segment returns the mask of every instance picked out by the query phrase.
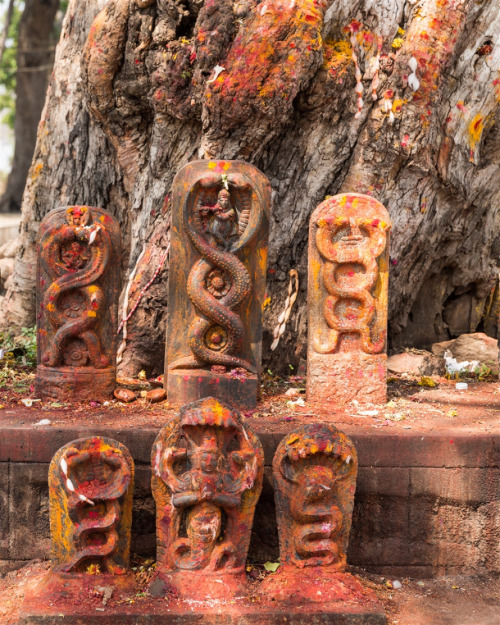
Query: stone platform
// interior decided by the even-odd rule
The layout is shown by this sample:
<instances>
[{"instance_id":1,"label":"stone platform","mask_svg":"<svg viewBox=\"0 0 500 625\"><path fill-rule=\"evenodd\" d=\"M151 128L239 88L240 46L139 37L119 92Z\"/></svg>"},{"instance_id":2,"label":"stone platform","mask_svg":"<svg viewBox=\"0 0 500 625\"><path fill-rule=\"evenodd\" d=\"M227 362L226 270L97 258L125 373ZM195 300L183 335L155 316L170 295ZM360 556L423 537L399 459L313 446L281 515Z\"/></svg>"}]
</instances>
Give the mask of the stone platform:
<instances>
[{"instance_id":1,"label":"stone platform","mask_svg":"<svg viewBox=\"0 0 500 625\"><path fill-rule=\"evenodd\" d=\"M412 429L403 429L403 425L376 428L342 423L340 416L337 424L354 442L358 450L359 472L347 563L387 576L430 577L445 574L474 574L498 572L500 568L499 477L499 435L478 427L454 427L454 420L445 421L437 428L422 427L412 420ZM2 424L0 431L0 572L18 567L34 558L46 558L50 549L47 476L49 463L53 455L61 446L74 439L94 435L110 437L126 445L134 458L136 471L131 551L143 556L155 556L155 509L151 494L150 452L160 426L100 426L96 415L91 424L86 424L82 412L51 426L33 426L34 422L44 418L47 412L16 409L15 418L26 423L17 425ZM260 418L247 420L259 436L264 447L266 469L263 492L256 511L249 557L251 561L272 560L278 558L278 543L270 466L278 443L291 428L288 422L275 423ZM3 410L4 419L10 416Z\"/></svg>"},{"instance_id":2,"label":"stone platform","mask_svg":"<svg viewBox=\"0 0 500 625\"><path fill-rule=\"evenodd\" d=\"M61 576L49 573L39 584L27 592L18 625L246 625L364 625L386 625L384 611L371 590L366 589L351 575L336 575L326 580L319 579L316 584L308 589L303 587L299 593L289 592L284 600L266 601L264 588L259 592L258 584L253 584L248 595L221 599L208 599L204 601L184 600L172 596L165 599L137 598L129 580L103 575L97 576L82 574L74 576ZM114 591L104 607L101 598L105 589ZM278 583L287 591L287 582L277 579Z\"/></svg>"}]
</instances>

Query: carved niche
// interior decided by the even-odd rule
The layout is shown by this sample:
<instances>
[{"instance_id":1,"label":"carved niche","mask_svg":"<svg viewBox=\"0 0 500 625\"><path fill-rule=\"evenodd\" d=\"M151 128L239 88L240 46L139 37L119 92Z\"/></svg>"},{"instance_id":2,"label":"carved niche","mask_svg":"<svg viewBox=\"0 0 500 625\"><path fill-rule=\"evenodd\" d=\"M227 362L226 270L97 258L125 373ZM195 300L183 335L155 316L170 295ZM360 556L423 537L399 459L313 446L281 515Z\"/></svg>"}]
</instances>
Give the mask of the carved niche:
<instances>
[{"instance_id":1,"label":"carved niche","mask_svg":"<svg viewBox=\"0 0 500 625\"><path fill-rule=\"evenodd\" d=\"M54 456L49 467L50 520L52 548L52 569L61 573L87 572L92 565L96 573L126 574L129 566L134 463L126 447L111 439L95 437L75 440L62 447Z\"/></svg>"},{"instance_id":2,"label":"carved niche","mask_svg":"<svg viewBox=\"0 0 500 625\"><path fill-rule=\"evenodd\" d=\"M37 396L44 398L84 400L110 396L115 388L116 368L116 333L120 270L120 231L117 221L103 209L85 206L71 206L56 209L47 214L40 226L38 236L37 313L38 364L35 385Z\"/></svg>"},{"instance_id":3,"label":"carved niche","mask_svg":"<svg viewBox=\"0 0 500 625\"><path fill-rule=\"evenodd\" d=\"M353 193L334 196L326 200L313 212L310 222L308 300L308 360L307 393L309 399L329 400L341 402L355 400L376 403L384 402L386 398L386 349L388 286L388 233L391 227L390 217L383 205L372 197Z\"/></svg>"},{"instance_id":4,"label":"carved niche","mask_svg":"<svg viewBox=\"0 0 500 625\"><path fill-rule=\"evenodd\" d=\"M242 421L238 412L214 398L205 398L182 407L178 416L162 429L153 446L152 455L152 488L157 510L157 556L160 581L175 587L180 594L199 597L228 595L242 588L245 582L245 565L255 507L262 488L264 457L259 438Z\"/></svg>"},{"instance_id":5,"label":"carved niche","mask_svg":"<svg viewBox=\"0 0 500 625\"><path fill-rule=\"evenodd\" d=\"M173 184L168 313L165 372L165 384L170 401L185 403L205 396L215 396L242 407L252 407L256 404L261 361L262 311L265 294L270 197L270 185L264 175L252 165L239 161L197 161L187 164L177 175Z\"/></svg>"},{"instance_id":6,"label":"carved niche","mask_svg":"<svg viewBox=\"0 0 500 625\"><path fill-rule=\"evenodd\" d=\"M345 571L347 546L351 524L357 473L357 455L353 443L339 430L332 426L317 424L312 424L293 431L282 440L275 454L273 462L273 472L280 550L280 558L283 568L302 569L306 567L325 567L338 572Z\"/></svg>"}]
</instances>

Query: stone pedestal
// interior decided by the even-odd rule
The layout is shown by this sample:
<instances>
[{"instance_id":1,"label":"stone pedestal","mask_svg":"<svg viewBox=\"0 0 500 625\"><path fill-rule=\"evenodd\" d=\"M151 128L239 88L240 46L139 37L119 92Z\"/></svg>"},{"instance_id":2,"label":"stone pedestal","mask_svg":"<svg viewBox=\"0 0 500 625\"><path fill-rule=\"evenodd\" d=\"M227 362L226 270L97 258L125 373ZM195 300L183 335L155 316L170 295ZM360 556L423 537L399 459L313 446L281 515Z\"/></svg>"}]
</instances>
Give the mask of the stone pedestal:
<instances>
[{"instance_id":1,"label":"stone pedestal","mask_svg":"<svg viewBox=\"0 0 500 625\"><path fill-rule=\"evenodd\" d=\"M127 574L118 576L110 574L91 575L86 573L75 573L67 574L51 571L34 587L28 589L25 595L19 621L19 625L60 625L64 624L79 625L86 625L99 624L106 625L111 623L124 624L127 620L109 620L110 606L132 597L135 593L135 577L131 572Z\"/></svg>"},{"instance_id":2,"label":"stone pedestal","mask_svg":"<svg viewBox=\"0 0 500 625\"><path fill-rule=\"evenodd\" d=\"M371 355L360 352L349 352L329 354L319 354L310 349L308 360L308 370L310 374L307 381L307 394L308 400L317 401L329 401L339 405L355 400L365 403L381 404L386 402L387 354L375 354Z\"/></svg>"},{"instance_id":3,"label":"stone pedestal","mask_svg":"<svg viewBox=\"0 0 500 625\"><path fill-rule=\"evenodd\" d=\"M354 399L361 403L384 403L386 399L386 340L388 289L388 235L391 225L389 216L383 205L372 197L359 194L344 194L327 199L315 210L310 220L308 292L308 346L307 399L315 401L331 401L341 404Z\"/></svg>"},{"instance_id":4,"label":"stone pedestal","mask_svg":"<svg viewBox=\"0 0 500 625\"><path fill-rule=\"evenodd\" d=\"M228 402L241 409L256 407L259 387L259 376L245 372L237 378L230 374L218 373L201 370L194 372L176 370L169 373L168 386L169 399L180 404L185 404L205 397L214 396L223 401Z\"/></svg>"},{"instance_id":5,"label":"stone pedestal","mask_svg":"<svg viewBox=\"0 0 500 625\"><path fill-rule=\"evenodd\" d=\"M37 397L49 400L69 400L88 401L103 398L109 398L116 386L116 366L108 367L104 369L96 369L92 367L69 367L63 366L56 368L46 367L38 364L35 382L35 390Z\"/></svg>"},{"instance_id":6,"label":"stone pedestal","mask_svg":"<svg viewBox=\"0 0 500 625\"><path fill-rule=\"evenodd\" d=\"M173 185L167 333L166 339L165 384L169 401L182 404L202 397L213 396L243 408L252 408L256 405L261 363L262 311L265 294L270 203L270 185L264 175L252 165L239 161L196 161L188 164L177 174Z\"/></svg>"},{"instance_id":7,"label":"stone pedestal","mask_svg":"<svg viewBox=\"0 0 500 625\"><path fill-rule=\"evenodd\" d=\"M117 221L103 209L85 206L71 206L53 210L42 220L38 235L37 300L37 334L38 366L35 381L35 391L38 397L44 399L81 401L89 399L106 399L112 396L116 375L116 335L120 281L120 231Z\"/></svg>"}]
</instances>

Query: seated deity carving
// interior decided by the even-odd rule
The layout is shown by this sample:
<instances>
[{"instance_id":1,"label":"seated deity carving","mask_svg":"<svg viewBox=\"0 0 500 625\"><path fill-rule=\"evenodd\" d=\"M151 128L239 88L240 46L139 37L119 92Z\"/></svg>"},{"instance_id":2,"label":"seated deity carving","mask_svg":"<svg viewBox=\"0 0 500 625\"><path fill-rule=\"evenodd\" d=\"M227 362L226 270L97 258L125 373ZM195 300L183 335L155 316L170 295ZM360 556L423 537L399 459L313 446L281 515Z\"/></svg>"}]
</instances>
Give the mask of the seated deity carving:
<instances>
[{"instance_id":1,"label":"seated deity carving","mask_svg":"<svg viewBox=\"0 0 500 625\"><path fill-rule=\"evenodd\" d=\"M227 574L243 581L245 564L254 510L262 484L263 462L262 448L256 436L243 424L237 412L214 398L206 398L183 407L179 415L161 431L153 447L152 457L153 477L152 488L157 507L157 530L158 556L160 576L173 575L174 583L182 589L184 582L178 571L189 571L204 574Z\"/></svg>"}]
</instances>

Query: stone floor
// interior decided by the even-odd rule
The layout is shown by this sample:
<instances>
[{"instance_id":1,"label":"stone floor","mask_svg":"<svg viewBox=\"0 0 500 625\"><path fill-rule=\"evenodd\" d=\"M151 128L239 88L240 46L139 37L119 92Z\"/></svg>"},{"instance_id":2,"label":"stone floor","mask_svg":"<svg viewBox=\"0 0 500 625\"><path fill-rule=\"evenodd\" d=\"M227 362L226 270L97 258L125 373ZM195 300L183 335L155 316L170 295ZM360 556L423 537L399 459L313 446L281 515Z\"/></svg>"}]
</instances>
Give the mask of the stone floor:
<instances>
[{"instance_id":1,"label":"stone floor","mask_svg":"<svg viewBox=\"0 0 500 625\"><path fill-rule=\"evenodd\" d=\"M375 591L383 605L386 612L388 625L498 625L500 610L500 580L487 577L449 577L433 580L420 581L405 579L391 580L365 573L359 569L351 569L362 583ZM31 587L47 573L48 562L34 561L0 579L0 622L4 625L16 625L25 591ZM400 589L391 588L394 581L402 583ZM134 597L132 601L141 602L141 597Z\"/></svg>"}]
</instances>

